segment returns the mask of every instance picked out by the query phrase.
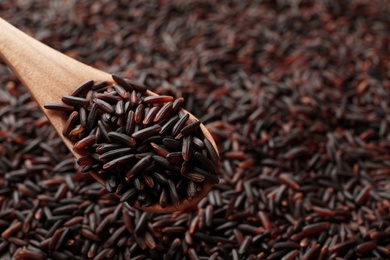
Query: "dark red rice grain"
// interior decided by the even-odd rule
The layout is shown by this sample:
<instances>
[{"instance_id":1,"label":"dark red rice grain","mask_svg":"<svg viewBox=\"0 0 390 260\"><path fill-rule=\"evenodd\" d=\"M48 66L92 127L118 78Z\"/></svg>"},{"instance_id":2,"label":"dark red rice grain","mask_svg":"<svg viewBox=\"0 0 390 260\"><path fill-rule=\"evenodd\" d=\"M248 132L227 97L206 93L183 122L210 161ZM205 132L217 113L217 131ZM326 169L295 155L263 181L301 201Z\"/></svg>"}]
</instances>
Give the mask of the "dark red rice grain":
<instances>
[{"instance_id":1,"label":"dark red rice grain","mask_svg":"<svg viewBox=\"0 0 390 260\"><path fill-rule=\"evenodd\" d=\"M93 80L88 80L82 83L77 87L75 89L70 95L75 97L79 97L83 94L87 93L92 87L94 84Z\"/></svg>"},{"instance_id":2,"label":"dark red rice grain","mask_svg":"<svg viewBox=\"0 0 390 260\"><path fill-rule=\"evenodd\" d=\"M73 108L75 107L71 106L61 103L48 103L44 105L44 108L51 110L67 112L71 112L75 109Z\"/></svg>"},{"instance_id":3,"label":"dark red rice grain","mask_svg":"<svg viewBox=\"0 0 390 260\"><path fill-rule=\"evenodd\" d=\"M83 98L71 96L64 96L60 99L67 105L72 106L87 106L89 102L86 98Z\"/></svg>"}]
</instances>

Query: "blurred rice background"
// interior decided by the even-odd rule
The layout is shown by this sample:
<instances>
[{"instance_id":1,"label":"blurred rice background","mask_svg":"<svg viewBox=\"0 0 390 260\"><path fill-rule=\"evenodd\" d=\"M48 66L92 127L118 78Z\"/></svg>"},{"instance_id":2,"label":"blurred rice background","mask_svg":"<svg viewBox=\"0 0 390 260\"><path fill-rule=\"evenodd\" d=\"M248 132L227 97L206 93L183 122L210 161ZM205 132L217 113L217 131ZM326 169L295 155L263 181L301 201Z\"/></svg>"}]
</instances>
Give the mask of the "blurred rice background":
<instances>
[{"instance_id":1,"label":"blurred rice background","mask_svg":"<svg viewBox=\"0 0 390 260\"><path fill-rule=\"evenodd\" d=\"M4 64L0 64L0 259L37 259L149 259L338 259L390 259L390 113L390 29L389 2L365 0L271 1L6 1L0 1L0 17L48 45L80 61L105 71L133 78L158 93L186 97L185 107L207 125L219 145L221 157L221 182L195 209L164 215L143 213L117 201L89 178L79 172L71 156L21 84Z\"/></svg>"}]
</instances>

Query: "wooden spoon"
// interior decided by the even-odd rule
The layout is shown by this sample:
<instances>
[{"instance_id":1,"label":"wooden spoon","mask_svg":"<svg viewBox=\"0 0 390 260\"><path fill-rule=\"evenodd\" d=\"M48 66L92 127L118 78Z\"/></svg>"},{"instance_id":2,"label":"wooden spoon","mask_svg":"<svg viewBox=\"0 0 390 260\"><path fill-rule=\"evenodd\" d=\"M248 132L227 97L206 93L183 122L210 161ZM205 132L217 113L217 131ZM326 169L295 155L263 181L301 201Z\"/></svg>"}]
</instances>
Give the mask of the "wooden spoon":
<instances>
[{"instance_id":1,"label":"wooden spoon","mask_svg":"<svg viewBox=\"0 0 390 260\"><path fill-rule=\"evenodd\" d=\"M84 155L73 149L73 143L64 137L62 133L66 120L66 116L60 113L44 109L43 105L52 102L61 103L61 97L65 95L69 95L76 87L87 80L102 81L113 82L111 75L105 72L96 69L71 58L53 49L31 37L0 18L0 57L13 71L27 88L49 120L65 144L75 157L79 158ZM171 212L185 209L195 205L212 189L213 185L206 182L201 190L196 197L190 200L183 200L177 208L170 204L164 209L157 203L148 207L140 207L140 209L147 211L163 213ZM215 150L218 151L215 143L211 135L204 125L201 123L201 129L204 135L213 145ZM104 182L97 173L89 172L100 184L104 185ZM158 95L149 90L146 95ZM190 119L196 118L187 111L183 111L190 114Z\"/></svg>"}]
</instances>

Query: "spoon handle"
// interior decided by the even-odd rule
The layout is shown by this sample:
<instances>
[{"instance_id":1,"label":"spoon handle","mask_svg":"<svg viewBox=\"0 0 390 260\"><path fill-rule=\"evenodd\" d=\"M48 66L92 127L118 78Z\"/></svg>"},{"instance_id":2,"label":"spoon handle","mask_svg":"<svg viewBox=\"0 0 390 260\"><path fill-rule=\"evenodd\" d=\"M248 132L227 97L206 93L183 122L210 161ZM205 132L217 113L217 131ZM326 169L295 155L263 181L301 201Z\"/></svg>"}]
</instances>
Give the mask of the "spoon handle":
<instances>
[{"instance_id":1,"label":"spoon handle","mask_svg":"<svg viewBox=\"0 0 390 260\"><path fill-rule=\"evenodd\" d=\"M69 95L76 86L89 79L111 81L111 75L84 64L65 55L55 50L26 34L4 20L0 18L0 57L13 71L29 91L36 101L64 142L77 158L81 156L72 149L72 144L61 133L66 121L65 115L48 110L43 108L44 104L52 102L61 103L61 97L64 95Z\"/></svg>"},{"instance_id":2,"label":"spoon handle","mask_svg":"<svg viewBox=\"0 0 390 260\"><path fill-rule=\"evenodd\" d=\"M4 20L0 18L0 57L14 72L22 82L29 90L41 107L46 103L55 101L59 102L61 97L70 93L74 87L86 80L93 78L104 80L110 79L109 75L79 62L55 50L40 42L16 28Z\"/></svg>"}]
</instances>

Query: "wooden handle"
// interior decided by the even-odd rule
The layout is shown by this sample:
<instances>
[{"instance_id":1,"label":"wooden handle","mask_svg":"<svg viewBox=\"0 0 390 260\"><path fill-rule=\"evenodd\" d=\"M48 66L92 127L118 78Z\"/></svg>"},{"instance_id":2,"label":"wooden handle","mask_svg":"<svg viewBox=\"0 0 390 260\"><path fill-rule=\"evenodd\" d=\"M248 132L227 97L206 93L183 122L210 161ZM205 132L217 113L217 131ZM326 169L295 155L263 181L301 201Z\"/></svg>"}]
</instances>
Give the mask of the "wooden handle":
<instances>
[{"instance_id":1,"label":"wooden handle","mask_svg":"<svg viewBox=\"0 0 390 260\"><path fill-rule=\"evenodd\" d=\"M4 20L0 18L0 57L13 71L21 81L27 88L36 101L68 148L74 153L76 157L81 156L72 150L73 144L63 137L61 133L64 125L66 121L65 116L61 116L57 113L44 109L43 105L50 102L61 102L61 97L72 92L73 88L77 86L81 83L89 79L100 80L112 80L110 75L86 65L63 54L55 50L36 40L13 26Z\"/></svg>"}]
</instances>

